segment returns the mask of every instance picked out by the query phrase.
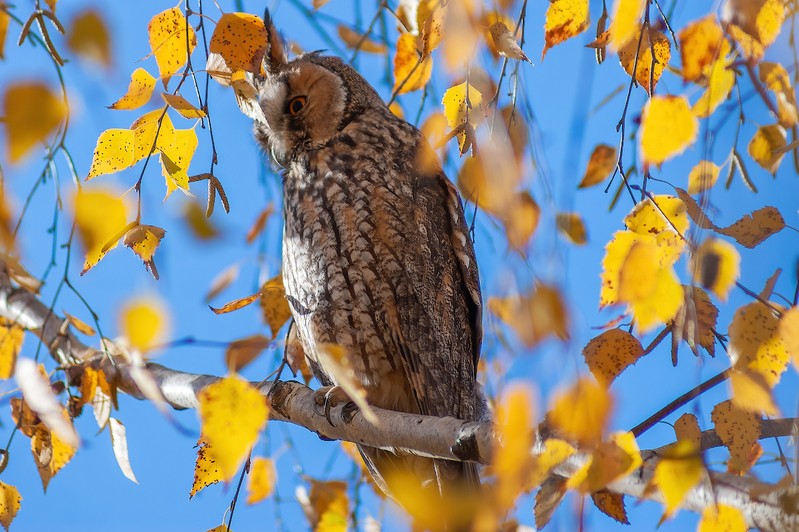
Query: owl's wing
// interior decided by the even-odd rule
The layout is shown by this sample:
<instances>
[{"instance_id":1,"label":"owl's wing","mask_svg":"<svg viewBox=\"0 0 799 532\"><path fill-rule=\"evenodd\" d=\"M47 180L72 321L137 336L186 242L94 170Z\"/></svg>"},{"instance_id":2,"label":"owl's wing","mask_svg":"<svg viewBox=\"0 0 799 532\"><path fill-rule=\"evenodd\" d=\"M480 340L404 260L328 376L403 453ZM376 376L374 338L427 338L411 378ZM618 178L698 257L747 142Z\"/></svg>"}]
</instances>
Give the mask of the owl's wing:
<instances>
[{"instance_id":1,"label":"owl's wing","mask_svg":"<svg viewBox=\"0 0 799 532\"><path fill-rule=\"evenodd\" d=\"M422 414L474 419L479 415L482 396L475 378L482 337L482 310L477 265L460 198L455 188L441 170L427 174L417 173L413 179L413 212L406 222L406 250L401 250L412 300L399 306L400 326L397 345L405 371Z\"/></svg>"}]
</instances>

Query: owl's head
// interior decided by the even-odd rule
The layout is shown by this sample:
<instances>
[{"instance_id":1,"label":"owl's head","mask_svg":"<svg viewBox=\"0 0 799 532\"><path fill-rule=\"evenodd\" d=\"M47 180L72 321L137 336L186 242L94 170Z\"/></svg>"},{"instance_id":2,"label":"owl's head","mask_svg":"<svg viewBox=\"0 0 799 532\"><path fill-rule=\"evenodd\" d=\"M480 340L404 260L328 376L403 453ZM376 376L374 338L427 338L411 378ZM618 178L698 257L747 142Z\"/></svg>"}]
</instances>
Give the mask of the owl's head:
<instances>
[{"instance_id":1,"label":"owl's head","mask_svg":"<svg viewBox=\"0 0 799 532\"><path fill-rule=\"evenodd\" d=\"M259 92L259 101L266 123L257 123L256 128L256 137L276 162L283 166L299 153L323 146L354 121L367 109L385 105L373 88L351 67L343 62L340 58L323 56L318 52L307 53L289 61L283 43L267 12L264 18L268 33L267 45L263 61L264 77L257 80Z\"/></svg>"}]
</instances>

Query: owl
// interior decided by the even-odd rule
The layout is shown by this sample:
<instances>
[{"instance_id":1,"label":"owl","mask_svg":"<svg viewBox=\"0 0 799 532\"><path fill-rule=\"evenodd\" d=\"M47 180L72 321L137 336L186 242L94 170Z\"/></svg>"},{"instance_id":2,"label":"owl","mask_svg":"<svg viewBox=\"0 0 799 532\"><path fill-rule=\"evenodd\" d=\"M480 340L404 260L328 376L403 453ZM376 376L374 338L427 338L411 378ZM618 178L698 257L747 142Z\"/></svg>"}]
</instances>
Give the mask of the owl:
<instances>
[{"instance_id":1,"label":"owl","mask_svg":"<svg viewBox=\"0 0 799 532\"><path fill-rule=\"evenodd\" d=\"M365 392L368 403L379 408L433 416L478 420L484 417L485 401L475 375L481 349L481 297L475 255L459 194L435 161L431 147L417 128L394 115L367 81L342 59L309 52L290 61L267 13L268 42L263 61L263 77L256 81L265 122L255 124L256 139L282 170L284 200L283 279L296 333L312 371L324 387L317 393L336 391L336 376L323 352L328 345L337 345L346 353L356 381ZM475 464L429 458L361 446L359 451L380 488L403 504L395 478L412 478L423 493L438 497L473 494L480 488Z\"/></svg>"}]
</instances>

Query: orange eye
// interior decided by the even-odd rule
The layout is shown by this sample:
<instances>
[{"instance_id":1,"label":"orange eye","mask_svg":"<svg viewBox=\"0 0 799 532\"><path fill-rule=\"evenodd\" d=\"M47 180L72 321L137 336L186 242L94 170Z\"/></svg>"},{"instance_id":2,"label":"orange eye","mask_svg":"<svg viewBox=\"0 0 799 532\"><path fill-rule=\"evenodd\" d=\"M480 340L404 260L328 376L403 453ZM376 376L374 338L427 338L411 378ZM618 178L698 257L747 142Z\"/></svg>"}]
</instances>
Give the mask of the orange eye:
<instances>
[{"instance_id":1,"label":"orange eye","mask_svg":"<svg viewBox=\"0 0 799 532\"><path fill-rule=\"evenodd\" d=\"M297 114L305 107L306 101L306 97L302 96L299 96L292 99L289 104L289 112L293 115Z\"/></svg>"}]
</instances>

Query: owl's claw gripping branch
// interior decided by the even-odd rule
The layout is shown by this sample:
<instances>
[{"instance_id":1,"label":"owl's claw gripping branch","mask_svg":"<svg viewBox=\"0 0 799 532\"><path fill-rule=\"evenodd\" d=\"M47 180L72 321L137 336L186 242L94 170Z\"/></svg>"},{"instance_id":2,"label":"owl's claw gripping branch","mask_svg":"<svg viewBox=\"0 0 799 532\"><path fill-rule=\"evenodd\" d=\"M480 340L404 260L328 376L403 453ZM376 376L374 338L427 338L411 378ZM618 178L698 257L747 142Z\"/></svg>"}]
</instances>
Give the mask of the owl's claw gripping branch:
<instances>
[{"instance_id":1,"label":"owl's claw gripping branch","mask_svg":"<svg viewBox=\"0 0 799 532\"><path fill-rule=\"evenodd\" d=\"M324 407L324 415L326 419L331 426L335 426L331 418L331 409L334 407L351 402L344 389L338 386L324 386L314 392L314 400L317 407Z\"/></svg>"}]
</instances>

